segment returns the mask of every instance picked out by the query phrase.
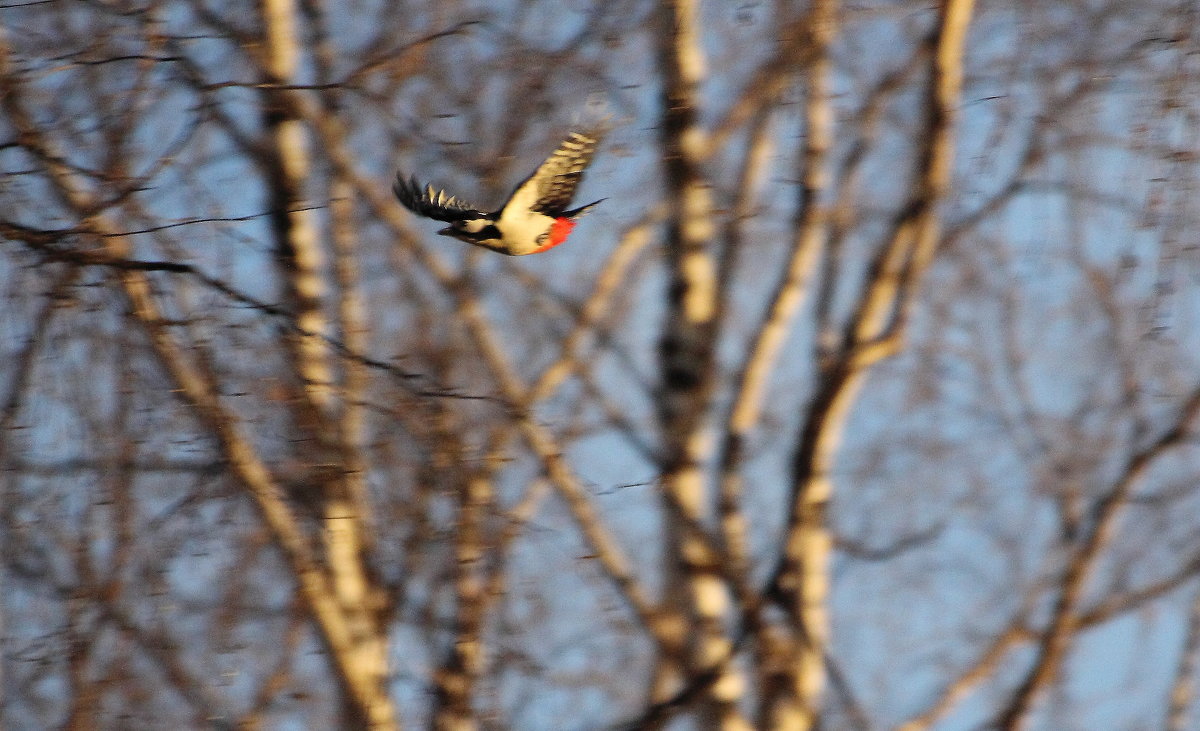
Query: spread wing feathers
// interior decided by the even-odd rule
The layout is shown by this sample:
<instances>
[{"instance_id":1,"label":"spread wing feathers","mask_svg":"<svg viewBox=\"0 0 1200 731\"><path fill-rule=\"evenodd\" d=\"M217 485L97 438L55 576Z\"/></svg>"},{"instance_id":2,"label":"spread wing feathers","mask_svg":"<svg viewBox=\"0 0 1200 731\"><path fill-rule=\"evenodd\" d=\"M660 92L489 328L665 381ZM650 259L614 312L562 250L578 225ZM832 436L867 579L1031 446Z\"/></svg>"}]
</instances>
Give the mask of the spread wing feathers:
<instances>
[{"instance_id":1,"label":"spread wing feathers","mask_svg":"<svg viewBox=\"0 0 1200 731\"><path fill-rule=\"evenodd\" d=\"M406 181L402 174L398 174L392 190L403 205L415 213L436 220L450 222L480 217L485 214L466 202L448 194L443 190L436 190L431 186L422 186L415 177L411 177Z\"/></svg>"},{"instance_id":2,"label":"spread wing feathers","mask_svg":"<svg viewBox=\"0 0 1200 731\"><path fill-rule=\"evenodd\" d=\"M603 137L600 131L572 132L532 175L516 187L507 205L523 205L539 213L554 216L559 215L570 203L587 167Z\"/></svg>"}]
</instances>

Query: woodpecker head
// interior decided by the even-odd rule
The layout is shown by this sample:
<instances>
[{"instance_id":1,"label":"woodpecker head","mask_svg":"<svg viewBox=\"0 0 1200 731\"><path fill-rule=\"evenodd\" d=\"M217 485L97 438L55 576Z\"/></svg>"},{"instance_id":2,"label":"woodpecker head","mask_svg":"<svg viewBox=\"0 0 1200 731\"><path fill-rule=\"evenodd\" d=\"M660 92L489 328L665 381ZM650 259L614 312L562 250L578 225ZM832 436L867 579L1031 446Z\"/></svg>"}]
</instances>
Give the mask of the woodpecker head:
<instances>
[{"instance_id":1,"label":"woodpecker head","mask_svg":"<svg viewBox=\"0 0 1200 731\"><path fill-rule=\"evenodd\" d=\"M450 226L438 230L438 234L455 238L465 242L490 248L495 248L501 245L501 233L494 223L494 218L486 214L480 214L479 216L450 221Z\"/></svg>"}]
</instances>

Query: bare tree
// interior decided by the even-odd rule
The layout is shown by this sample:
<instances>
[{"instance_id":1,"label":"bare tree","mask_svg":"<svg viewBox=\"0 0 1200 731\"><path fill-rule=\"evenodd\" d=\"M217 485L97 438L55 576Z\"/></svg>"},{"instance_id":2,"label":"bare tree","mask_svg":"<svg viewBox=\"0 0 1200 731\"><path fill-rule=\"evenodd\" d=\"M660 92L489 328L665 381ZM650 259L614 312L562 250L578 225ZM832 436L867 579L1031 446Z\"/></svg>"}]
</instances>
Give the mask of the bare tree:
<instances>
[{"instance_id":1,"label":"bare tree","mask_svg":"<svg viewBox=\"0 0 1200 731\"><path fill-rule=\"evenodd\" d=\"M1 718L6 727L682 728L1188 728L1196 709L1198 514L1194 437L1200 400L1195 240L1200 227L1196 8L1176 0L1016 4L672 1L326 3L321 0L82 2L0 4L0 548ZM512 259L437 237L392 198L389 181L401 167L482 203L496 202L572 128L601 116L613 126L580 196L607 197L560 248Z\"/></svg>"}]
</instances>

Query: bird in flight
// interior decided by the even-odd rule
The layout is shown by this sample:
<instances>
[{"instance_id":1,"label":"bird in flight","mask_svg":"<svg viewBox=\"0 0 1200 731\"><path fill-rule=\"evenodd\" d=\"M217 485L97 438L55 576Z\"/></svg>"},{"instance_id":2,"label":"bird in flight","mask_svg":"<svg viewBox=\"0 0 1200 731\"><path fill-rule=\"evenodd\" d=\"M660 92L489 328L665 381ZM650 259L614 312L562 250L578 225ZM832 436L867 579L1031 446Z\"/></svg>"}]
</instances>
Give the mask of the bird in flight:
<instances>
[{"instance_id":1,"label":"bird in flight","mask_svg":"<svg viewBox=\"0 0 1200 731\"><path fill-rule=\"evenodd\" d=\"M573 209L567 208L604 134L594 130L585 132L572 132L533 174L518 184L506 202L497 211L485 212L442 190L437 191L430 185L422 186L415 177L407 179L399 173L392 190L403 205L416 214L451 224L437 233L508 255L516 256L540 253L565 242L575 225L575 220L605 198Z\"/></svg>"}]
</instances>

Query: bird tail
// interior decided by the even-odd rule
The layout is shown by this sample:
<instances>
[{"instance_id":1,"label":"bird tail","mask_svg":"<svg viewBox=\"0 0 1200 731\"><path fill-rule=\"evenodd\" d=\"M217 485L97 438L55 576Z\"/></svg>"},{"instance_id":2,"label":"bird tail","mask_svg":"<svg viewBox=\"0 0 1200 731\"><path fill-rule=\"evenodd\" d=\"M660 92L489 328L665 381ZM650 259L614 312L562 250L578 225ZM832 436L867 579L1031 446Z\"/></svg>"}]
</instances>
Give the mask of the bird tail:
<instances>
[{"instance_id":1,"label":"bird tail","mask_svg":"<svg viewBox=\"0 0 1200 731\"><path fill-rule=\"evenodd\" d=\"M565 211L560 214L561 217L573 219L583 215L590 211L590 209L607 199L606 197L571 210Z\"/></svg>"}]
</instances>

